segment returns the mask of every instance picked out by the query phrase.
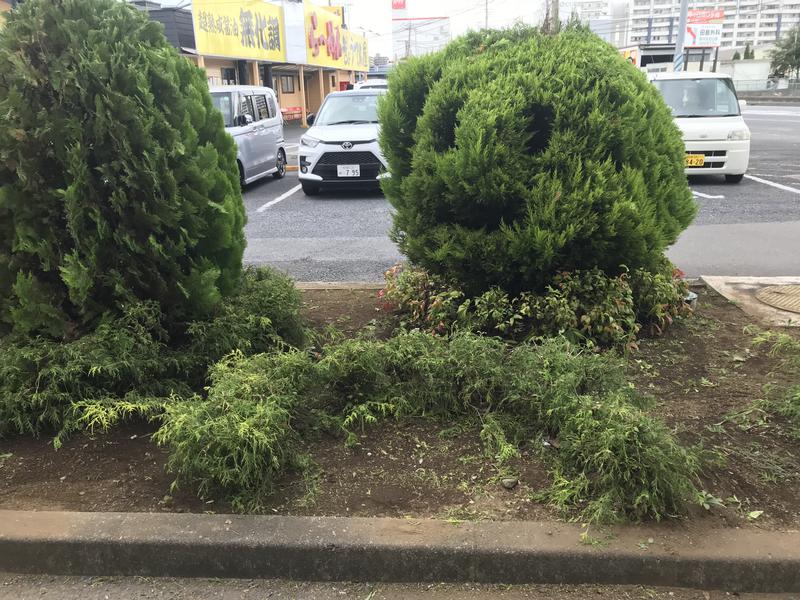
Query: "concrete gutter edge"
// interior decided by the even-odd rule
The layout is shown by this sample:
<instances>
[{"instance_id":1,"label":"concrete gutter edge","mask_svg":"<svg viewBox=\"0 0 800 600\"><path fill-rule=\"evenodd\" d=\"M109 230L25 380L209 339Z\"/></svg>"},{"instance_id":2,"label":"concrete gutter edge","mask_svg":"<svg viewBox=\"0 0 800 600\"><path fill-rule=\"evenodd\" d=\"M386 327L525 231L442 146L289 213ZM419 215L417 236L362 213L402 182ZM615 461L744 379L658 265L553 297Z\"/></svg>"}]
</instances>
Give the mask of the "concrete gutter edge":
<instances>
[{"instance_id":1,"label":"concrete gutter edge","mask_svg":"<svg viewBox=\"0 0 800 600\"><path fill-rule=\"evenodd\" d=\"M453 522L407 519L121 513L87 513L0 511L0 571L57 575L250 578L288 578L304 580L394 582L570 583L658 585L747 592L800 592L800 532L767 532L755 529L720 529L693 535L677 526L621 527L595 532L604 541L597 547L580 543L581 527L572 524L539 522Z\"/></svg>"}]
</instances>

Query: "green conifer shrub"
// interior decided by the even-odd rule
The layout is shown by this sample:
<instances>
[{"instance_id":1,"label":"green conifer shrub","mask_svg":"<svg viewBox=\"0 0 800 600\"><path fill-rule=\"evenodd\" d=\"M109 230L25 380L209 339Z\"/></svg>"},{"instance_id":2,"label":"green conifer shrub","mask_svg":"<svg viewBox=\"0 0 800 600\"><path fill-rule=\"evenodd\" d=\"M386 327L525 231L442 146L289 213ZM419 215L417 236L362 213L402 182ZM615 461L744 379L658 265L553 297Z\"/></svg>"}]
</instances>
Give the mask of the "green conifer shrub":
<instances>
[{"instance_id":1,"label":"green conifer shrub","mask_svg":"<svg viewBox=\"0 0 800 600\"><path fill-rule=\"evenodd\" d=\"M155 300L169 322L207 316L240 281L245 216L238 181L234 142L225 132L220 114L213 108L203 72L178 55L164 37L160 26L126 3L115 0L29 0L12 12L0 34L0 328L24 334L43 334L53 338L72 338L97 326L105 314L120 315L128 305Z\"/></svg>"},{"instance_id":2,"label":"green conifer shrub","mask_svg":"<svg viewBox=\"0 0 800 600\"><path fill-rule=\"evenodd\" d=\"M640 268L657 271L664 250L692 220L696 209L683 172L684 151L681 136L666 105L641 72L630 65L610 46L586 30L574 27L552 37L528 29L472 34L437 54L407 61L391 72L388 96L380 105L381 146L388 159L390 174L383 187L395 210L393 237L411 261L454 282L470 297L496 286L513 295L526 291L541 292L558 272L599 268L609 276Z\"/></svg>"}]
</instances>

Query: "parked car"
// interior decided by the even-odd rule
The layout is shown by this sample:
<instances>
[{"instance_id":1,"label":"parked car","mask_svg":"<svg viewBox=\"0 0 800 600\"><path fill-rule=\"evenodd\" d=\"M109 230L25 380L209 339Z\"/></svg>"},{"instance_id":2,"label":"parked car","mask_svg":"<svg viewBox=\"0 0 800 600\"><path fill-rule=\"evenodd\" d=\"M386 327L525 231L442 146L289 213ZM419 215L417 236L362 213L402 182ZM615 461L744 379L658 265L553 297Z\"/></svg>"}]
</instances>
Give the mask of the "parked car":
<instances>
[{"instance_id":1,"label":"parked car","mask_svg":"<svg viewBox=\"0 0 800 600\"><path fill-rule=\"evenodd\" d=\"M286 170L286 155L282 114L274 91L270 88L253 86L220 86L209 89L215 107L222 113L226 129L233 137L237 146L237 159L242 186L271 174L276 178L284 177Z\"/></svg>"},{"instance_id":2,"label":"parked car","mask_svg":"<svg viewBox=\"0 0 800 600\"><path fill-rule=\"evenodd\" d=\"M687 175L708 174L723 174L728 182L739 183L746 173L749 161L751 133L740 113L746 101L739 101L731 78L726 74L704 72L653 73L652 82L661 92L683 134L686 149L685 170Z\"/></svg>"},{"instance_id":3,"label":"parked car","mask_svg":"<svg viewBox=\"0 0 800 600\"><path fill-rule=\"evenodd\" d=\"M386 92L382 90L350 90L329 94L316 115L312 114L307 117L310 127L300 140L299 155L299 178L304 192L308 195L318 194L322 186L353 185L377 187L387 168L387 163L378 146L378 123L377 106L379 97Z\"/></svg>"},{"instance_id":4,"label":"parked car","mask_svg":"<svg viewBox=\"0 0 800 600\"><path fill-rule=\"evenodd\" d=\"M379 89L388 90L388 80L379 78L377 79L368 79L354 84L353 89L358 90Z\"/></svg>"}]
</instances>

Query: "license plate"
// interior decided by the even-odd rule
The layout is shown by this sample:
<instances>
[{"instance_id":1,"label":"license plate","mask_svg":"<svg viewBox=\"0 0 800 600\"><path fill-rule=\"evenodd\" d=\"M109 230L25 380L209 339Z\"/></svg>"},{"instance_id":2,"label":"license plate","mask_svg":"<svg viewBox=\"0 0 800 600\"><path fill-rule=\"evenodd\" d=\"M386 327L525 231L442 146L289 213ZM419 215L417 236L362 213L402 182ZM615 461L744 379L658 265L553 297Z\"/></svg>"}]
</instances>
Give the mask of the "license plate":
<instances>
[{"instance_id":1,"label":"license plate","mask_svg":"<svg viewBox=\"0 0 800 600\"><path fill-rule=\"evenodd\" d=\"M685 167L703 167L705 160L705 156L702 154L686 154L685 159Z\"/></svg>"},{"instance_id":2,"label":"license plate","mask_svg":"<svg viewBox=\"0 0 800 600\"><path fill-rule=\"evenodd\" d=\"M337 165L337 177L360 177L360 165Z\"/></svg>"}]
</instances>

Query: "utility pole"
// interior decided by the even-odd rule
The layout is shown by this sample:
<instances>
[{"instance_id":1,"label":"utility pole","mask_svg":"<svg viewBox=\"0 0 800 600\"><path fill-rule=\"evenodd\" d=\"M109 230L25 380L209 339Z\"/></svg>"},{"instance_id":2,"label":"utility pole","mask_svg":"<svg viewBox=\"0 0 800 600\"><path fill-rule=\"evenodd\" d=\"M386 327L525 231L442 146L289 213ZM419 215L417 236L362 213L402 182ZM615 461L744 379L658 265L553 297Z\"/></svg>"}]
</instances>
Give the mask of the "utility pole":
<instances>
[{"instance_id":1,"label":"utility pole","mask_svg":"<svg viewBox=\"0 0 800 600\"><path fill-rule=\"evenodd\" d=\"M486 0L484 1L485 7L484 5L485 11L485 29L488 29L488 0Z\"/></svg>"},{"instance_id":2,"label":"utility pole","mask_svg":"<svg viewBox=\"0 0 800 600\"><path fill-rule=\"evenodd\" d=\"M688 14L688 0L681 0L680 14L675 51L673 59L674 72L678 72L686 70L686 65L684 65L684 46L687 22Z\"/></svg>"},{"instance_id":3,"label":"utility pole","mask_svg":"<svg viewBox=\"0 0 800 600\"><path fill-rule=\"evenodd\" d=\"M552 23L552 33L557 33L560 29L560 13L559 0L552 0L552 7L551 11Z\"/></svg>"}]
</instances>

